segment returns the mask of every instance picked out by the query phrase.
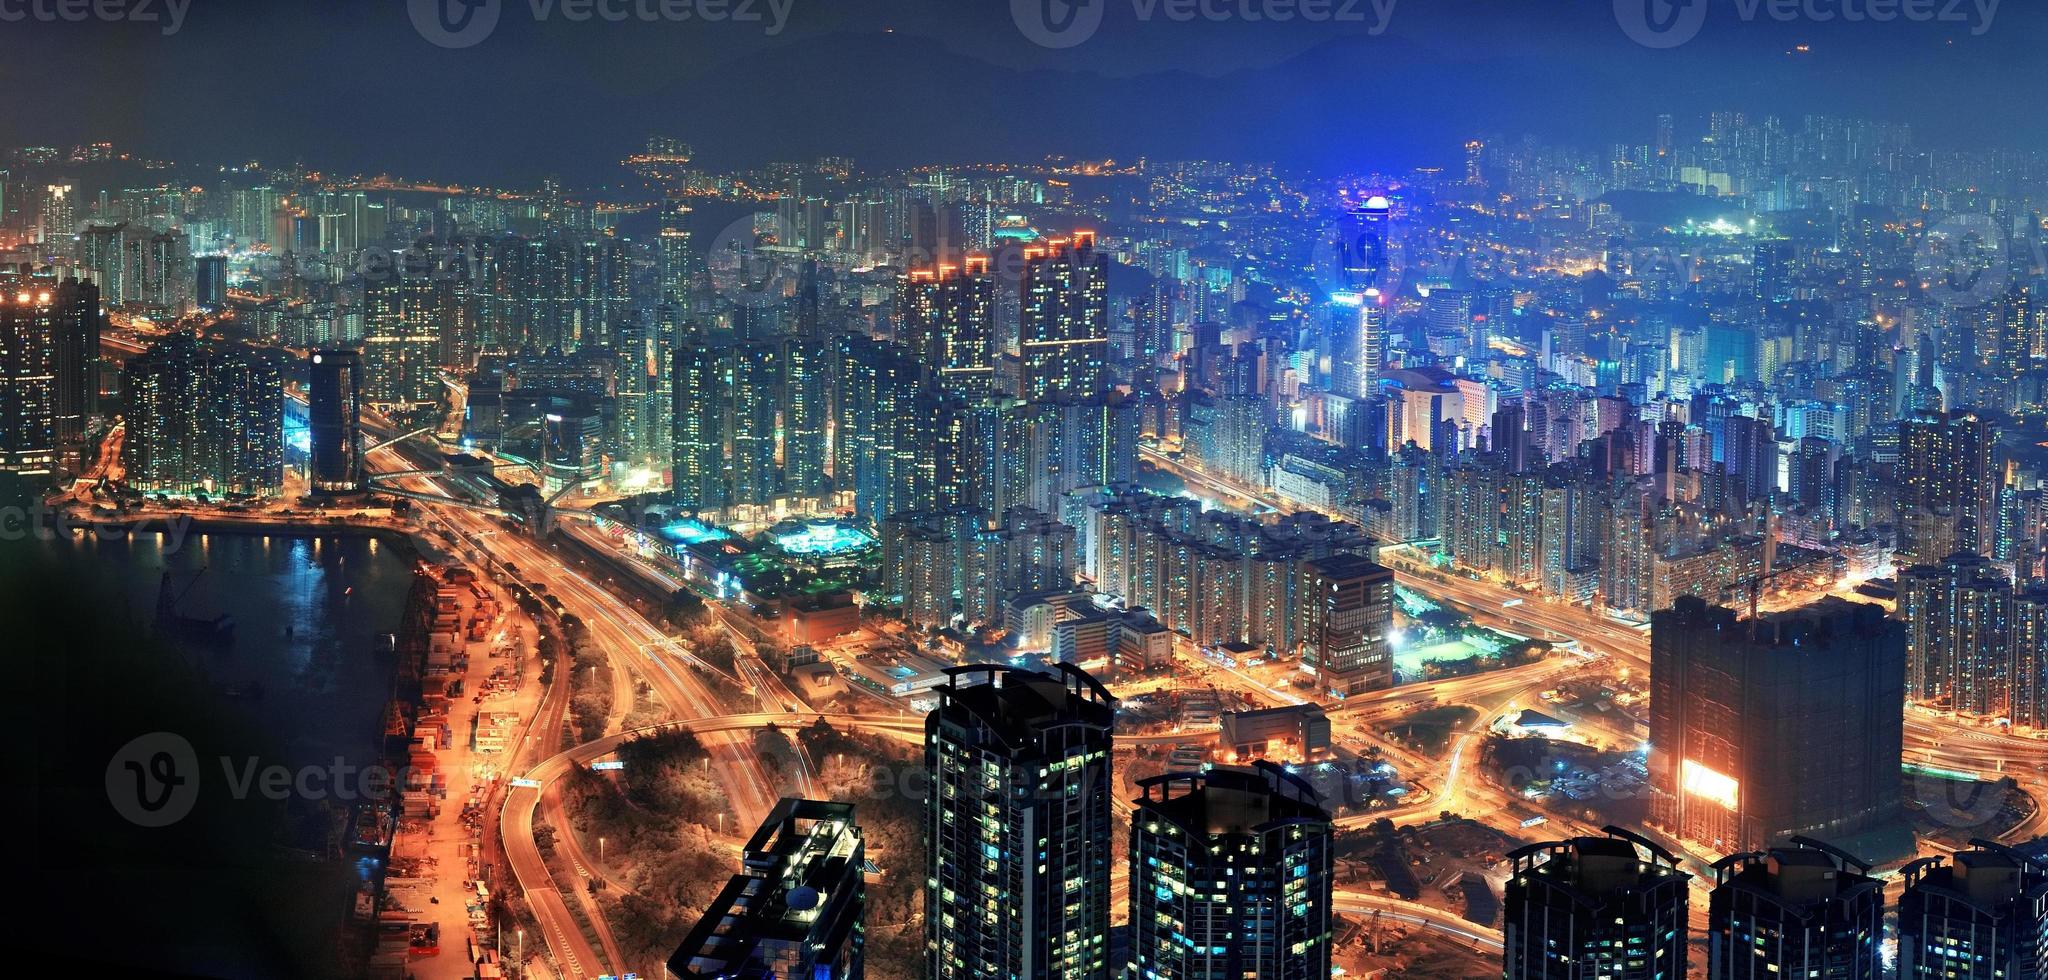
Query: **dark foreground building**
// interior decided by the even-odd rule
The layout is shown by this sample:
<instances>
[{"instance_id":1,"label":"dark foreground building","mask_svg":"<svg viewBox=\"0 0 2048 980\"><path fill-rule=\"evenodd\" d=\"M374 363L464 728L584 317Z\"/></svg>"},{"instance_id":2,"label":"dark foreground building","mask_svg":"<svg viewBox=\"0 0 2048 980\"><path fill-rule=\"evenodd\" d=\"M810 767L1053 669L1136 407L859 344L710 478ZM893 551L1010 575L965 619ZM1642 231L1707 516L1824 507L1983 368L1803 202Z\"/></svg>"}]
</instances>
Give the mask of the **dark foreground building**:
<instances>
[{"instance_id":1,"label":"dark foreground building","mask_svg":"<svg viewBox=\"0 0 2048 980\"><path fill-rule=\"evenodd\" d=\"M1940 977L1949 980L2035 980L2048 975L2048 862L2003 846L1981 840L1972 842L1973 850L1957 851L1946 863L1939 857L1918 860L1901 871L1906 884L1899 906L1899 976L1903 979Z\"/></svg>"},{"instance_id":2,"label":"dark foreground building","mask_svg":"<svg viewBox=\"0 0 2048 980\"><path fill-rule=\"evenodd\" d=\"M1203 773L1169 774L1141 781L1130 841L1131 976L1203 980L1324 980L1330 976L1333 926L1331 820L1308 783L1263 760L1248 768L1218 767Z\"/></svg>"},{"instance_id":3,"label":"dark foreground building","mask_svg":"<svg viewBox=\"0 0 2048 980\"><path fill-rule=\"evenodd\" d=\"M743 870L728 883L667 963L669 975L679 978L720 978L724 980L863 980L865 890L863 841L850 804L784 798L746 845Z\"/></svg>"},{"instance_id":4,"label":"dark foreground building","mask_svg":"<svg viewBox=\"0 0 2048 980\"><path fill-rule=\"evenodd\" d=\"M1507 855L1515 869L1504 890L1504 980L1683 980L1687 964L1687 884L1691 877L1678 869L1676 857L1647 839L1610 826L1603 836L1528 845Z\"/></svg>"},{"instance_id":5,"label":"dark foreground building","mask_svg":"<svg viewBox=\"0 0 2048 980\"><path fill-rule=\"evenodd\" d=\"M1060 664L1057 675L989 665L952 668L926 723L926 768L932 783L925 816L927 851L926 916L927 977L936 980L1051 976L1079 980L1107 980L1112 821L1111 754L1116 700L1097 680L1071 664Z\"/></svg>"},{"instance_id":6,"label":"dark foreground building","mask_svg":"<svg viewBox=\"0 0 2048 980\"><path fill-rule=\"evenodd\" d=\"M361 423L363 372L361 354L352 350L325 350L313 352L309 358L308 428L311 443L309 484L314 494L354 494L366 489Z\"/></svg>"},{"instance_id":7,"label":"dark foreground building","mask_svg":"<svg viewBox=\"0 0 2048 980\"><path fill-rule=\"evenodd\" d=\"M1829 840L1882 859L1911 844L1903 832L1900 766L1903 730L1904 627L1877 607L1834 598L1755 621L1738 620L1733 611L1687 597L1653 616L1650 780L1653 824L1720 851L1757 851L1798 834Z\"/></svg>"},{"instance_id":8,"label":"dark foreground building","mask_svg":"<svg viewBox=\"0 0 2048 980\"><path fill-rule=\"evenodd\" d=\"M1710 980L1779 980L1786 977L1818 980L1880 980L1885 974L1880 954L1883 937L1884 904L1883 883L1868 874L1869 866L1846 852L1808 838L1793 838L1787 846L1729 856L1714 864L1716 879L1709 906Z\"/></svg>"}]
</instances>

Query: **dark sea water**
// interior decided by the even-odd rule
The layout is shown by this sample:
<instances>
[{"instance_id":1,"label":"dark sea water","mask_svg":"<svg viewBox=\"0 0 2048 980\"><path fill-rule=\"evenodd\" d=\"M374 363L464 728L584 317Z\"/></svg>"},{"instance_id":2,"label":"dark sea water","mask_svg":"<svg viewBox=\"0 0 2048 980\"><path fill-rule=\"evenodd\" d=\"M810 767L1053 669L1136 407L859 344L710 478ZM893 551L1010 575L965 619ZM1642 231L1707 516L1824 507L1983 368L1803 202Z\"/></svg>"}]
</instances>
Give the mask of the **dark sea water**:
<instances>
[{"instance_id":1,"label":"dark sea water","mask_svg":"<svg viewBox=\"0 0 2048 980\"><path fill-rule=\"evenodd\" d=\"M79 573L72 577L97 591L101 605L155 631L159 589L168 588L179 616L208 621L224 614L234 621L231 643L199 642L166 630L159 635L189 657L213 689L232 695L219 702L266 733L287 766L326 764L338 757L358 766L376 761L383 706L390 697L394 660L383 637L398 628L411 578L407 559L389 542L363 537L322 538L194 533L173 550L171 537L142 533L105 541L88 533L50 540L43 545Z\"/></svg>"}]
</instances>

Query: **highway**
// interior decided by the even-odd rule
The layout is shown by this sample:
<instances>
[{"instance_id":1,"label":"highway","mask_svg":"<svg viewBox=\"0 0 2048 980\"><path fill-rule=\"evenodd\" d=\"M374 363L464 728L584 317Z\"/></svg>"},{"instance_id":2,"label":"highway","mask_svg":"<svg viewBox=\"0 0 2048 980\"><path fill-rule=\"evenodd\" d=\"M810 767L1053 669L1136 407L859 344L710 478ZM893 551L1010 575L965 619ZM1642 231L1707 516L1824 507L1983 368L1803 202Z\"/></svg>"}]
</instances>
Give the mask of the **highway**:
<instances>
[{"instance_id":1,"label":"highway","mask_svg":"<svg viewBox=\"0 0 2048 980\"><path fill-rule=\"evenodd\" d=\"M560 557L523 535L506 531L491 518L458 505L421 500L415 507L423 520L439 524L472 550L489 556L513 580L528 583L555 597L565 612L576 617L618 670L630 670L641 677L673 716L682 720L721 717L726 710L690 667L676 663L681 647L613 594L565 564ZM716 729L703 740L733 807L734 828L758 825L785 790L772 784L754 754L750 734L736 729ZM580 933L545 865L514 861L513 871L559 964L572 977L611 972ZM518 841L532 837L533 806L512 807L501 813L501 834L509 857ZM367 455L372 472L393 473L421 468L422 463L387 445ZM401 479L404 488L425 495L454 496L431 474L418 474ZM558 737L559 726L539 732L543 739ZM599 922L600 936L610 935Z\"/></svg>"}]
</instances>

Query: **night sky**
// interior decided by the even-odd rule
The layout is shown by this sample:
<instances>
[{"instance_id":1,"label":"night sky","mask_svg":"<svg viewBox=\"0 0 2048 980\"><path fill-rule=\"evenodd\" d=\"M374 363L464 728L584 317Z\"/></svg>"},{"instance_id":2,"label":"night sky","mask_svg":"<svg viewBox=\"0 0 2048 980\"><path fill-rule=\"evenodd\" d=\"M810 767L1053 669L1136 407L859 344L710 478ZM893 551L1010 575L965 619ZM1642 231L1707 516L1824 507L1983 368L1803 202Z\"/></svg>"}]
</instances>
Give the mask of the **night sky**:
<instances>
[{"instance_id":1,"label":"night sky","mask_svg":"<svg viewBox=\"0 0 2048 980\"><path fill-rule=\"evenodd\" d=\"M1243 0L1207 0L1232 18L1218 23L1169 19L1170 0L1098 0L1102 26L1086 43L1054 51L1027 39L1009 0L775 0L790 7L787 25L771 37L769 0L748 0L759 22L641 22L634 13L664 0L613 0L626 22L570 21L561 0L499 0L497 27L472 47L440 48L415 29L405 0L191 0L178 32L165 37L158 23L52 23L19 14L59 0L0 0L0 80L9 94L0 143L62 145L107 138L143 155L209 163L248 159L448 180L529 184L548 173L585 186L617 177L617 160L655 131L687 139L713 169L837 153L871 167L1064 155L1251 160L1355 171L1454 162L1456 145L1473 135L1530 133L1578 143L1648 142L1656 112L1840 113L1915 124L1925 144L2048 150L2040 56L2048 37L2048 4L2005 0L1984 30L1983 0L1803 0L1823 12L1924 3L1937 23L1772 20L1773 0L1705 0L1705 23L1691 43L1657 51L1630 40L1615 8L1664 0L1395 0L1387 30L1373 34L1387 0L1326 0L1355 20L1247 23L1234 14ZM167 19L164 0L103 0ZM1064 0L1019 0L1027 11Z\"/></svg>"}]
</instances>

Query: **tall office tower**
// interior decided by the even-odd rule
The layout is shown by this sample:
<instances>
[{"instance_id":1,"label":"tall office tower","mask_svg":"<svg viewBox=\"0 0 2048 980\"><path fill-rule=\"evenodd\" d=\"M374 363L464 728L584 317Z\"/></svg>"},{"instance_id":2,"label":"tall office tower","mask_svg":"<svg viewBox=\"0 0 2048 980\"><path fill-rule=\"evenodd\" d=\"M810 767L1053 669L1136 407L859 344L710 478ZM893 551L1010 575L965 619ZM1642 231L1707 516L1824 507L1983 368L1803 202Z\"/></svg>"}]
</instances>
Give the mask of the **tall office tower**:
<instances>
[{"instance_id":1,"label":"tall office tower","mask_svg":"<svg viewBox=\"0 0 2048 980\"><path fill-rule=\"evenodd\" d=\"M98 409L98 375L100 340L106 321L97 285L67 277L51 291L51 310L55 344L53 401L56 436L60 445L77 442L85 436L88 423ZM4 279L0 277L0 293L8 288ZM36 294L39 301L44 289L37 287Z\"/></svg>"},{"instance_id":2,"label":"tall office tower","mask_svg":"<svg viewBox=\"0 0 2048 980\"><path fill-rule=\"evenodd\" d=\"M1834 444L1828 439L1810 435L1799 439L1791 462L1790 493L1799 507L1813 509L1820 513L1834 514L1838 502L1837 483L1835 472L1837 459Z\"/></svg>"},{"instance_id":3,"label":"tall office tower","mask_svg":"<svg viewBox=\"0 0 2048 980\"><path fill-rule=\"evenodd\" d=\"M281 203L281 197L273 187L265 186L237 190L232 193L230 220L230 230L238 245L246 250L257 243L271 240L272 217Z\"/></svg>"},{"instance_id":4,"label":"tall office tower","mask_svg":"<svg viewBox=\"0 0 2048 980\"><path fill-rule=\"evenodd\" d=\"M651 401L659 369L653 358L652 333L649 316L643 314L622 319L615 331L614 367L616 415L616 451L621 462L637 466L649 464L656 456L651 419L653 414ZM660 442L667 442L673 434L662 432Z\"/></svg>"},{"instance_id":5,"label":"tall office tower","mask_svg":"<svg viewBox=\"0 0 2048 980\"><path fill-rule=\"evenodd\" d=\"M167 337L128 363L126 374L127 402L124 412L128 428L124 446L129 483L141 489L183 493L205 492L261 495L274 493L283 487L284 461L283 432L284 369L278 352L228 344L204 344L187 331Z\"/></svg>"},{"instance_id":6,"label":"tall office tower","mask_svg":"<svg viewBox=\"0 0 2048 980\"><path fill-rule=\"evenodd\" d=\"M309 431L311 442L309 484L315 495L357 493L366 489L360 414L363 392L363 369L361 355L353 350L321 350L310 354Z\"/></svg>"},{"instance_id":7,"label":"tall office tower","mask_svg":"<svg viewBox=\"0 0 2048 980\"><path fill-rule=\"evenodd\" d=\"M1332 905L1332 823L1313 788L1275 763L1260 760L1250 768L1218 767L1199 773L1162 775L1141 781L1130 836L1131 977L1179 977L1183 980L1325 980L1331 975Z\"/></svg>"},{"instance_id":8,"label":"tall office tower","mask_svg":"<svg viewBox=\"0 0 2048 980\"><path fill-rule=\"evenodd\" d=\"M1792 268L1795 254L1793 242L1779 239L1760 242L1754 248L1752 263L1753 282L1752 299L1763 304L1781 303L1791 299Z\"/></svg>"},{"instance_id":9,"label":"tall office tower","mask_svg":"<svg viewBox=\"0 0 2048 980\"><path fill-rule=\"evenodd\" d=\"M1978 839L1969 850L1955 852L1947 861L1939 857L1924 858L1906 866L1900 873L1906 884L1898 908L1898 976L1902 978L1940 977L1955 980L2037 980L2048 975L2048 868L2039 857Z\"/></svg>"},{"instance_id":10,"label":"tall office tower","mask_svg":"<svg viewBox=\"0 0 2048 980\"><path fill-rule=\"evenodd\" d=\"M1687 875L1678 869L1678 858L1651 841L1611 826L1603 836L1527 845L1507 855L1515 870L1504 889L1504 980L1579 980L1596 977L1612 980L1683 980L1687 971Z\"/></svg>"},{"instance_id":11,"label":"tall office tower","mask_svg":"<svg viewBox=\"0 0 2048 980\"><path fill-rule=\"evenodd\" d=\"M431 277L392 273L366 283L364 290L364 329L365 399L369 404L407 409L439 402L443 388L439 375L443 335L452 310L451 283Z\"/></svg>"},{"instance_id":12,"label":"tall office tower","mask_svg":"<svg viewBox=\"0 0 2048 980\"><path fill-rule=\"evenodd\" d=\"M1792 611L1740 623L1733 611L1687 596L1653 615L1650 785L1653 822L1681 837L1725 850L1757 850L1794 833L1817 833L1889 857L1903 831L1899 761L1902 749L1905 629L1876 606L1832 598Z\"/></svg>"},{"instance_id":13,"label":"tall office tower","mask_svg":"<svg viewBox=\"0 0 2048 980\"><path fill-rule=\"evenodd\" d=\"M1994 506L1997 483L1993 457L1995 435L1987 420L1971 413L1922 412L1899 422L1899 450L1895 481L1902 550L1921 561L1938 561L1959 550L1987 554L1994 542L1996 524Z\"/></svg>"},{"instance_id":14,"label":"tall office tower","mask_svg":"<svg viewBox=\"0 0 2048 980\"><path fill-rule=\"evenodd\" d=\"M935 379L941 389L972 399L986 397L994 392L994 281L985 256L968 257L964 269L946 265L914 270L899 279L900 339L937 373Z\"/></svg>"},{"instance_id":15,"label":"tall office tower","mask_svg":"<svg viewBox=\"0 0 2048 980\"><path fill-rule=\"evenodd\" d=\"M1730 416L1722 420L1723 461L1730 482L1744 503L1761 504L1770 501L1777 485L1778 465L1778 442L1774 428L1768 420L1743 416Z\"/></svg>"},{"instance_id":16,"label":"tall office tower","mask_svg":"<svg viewBox=\"0 0 2048 980\"><path fill-rule=\"evenodd\" d=\"M208 311L220 311L226 307L226 255L203 255L193 257L195 276L193 293L194 303Z\"/></svg>"},{"instance_id":17,"label":"tall office tower","mask_svg":"<svg viewBox=\"0 0 2048 980\"><path fill-rule=\"evenodd\" d=\"M1797 836L1767 852L1732 854L1714 864L1716 882L1709 901L1709 977L1713 980L1781 980L1799 977L1826 980L1882 980L1886 975L1881 954L1884 936L1884 884L1868 874L1870 865L1831 845Z\"/></svg>"},{"instance_id":18,"label":"tall office tower","mask_svg":"<svg viewBox=\"0 0 2048 980\"><path fill-rule=\"evenodd\" d=\"M1303 623L1296 632L1302 643L1301 664L1321 677L1325 688L1341 698L1392 686L1393 662L1390 639L1393 625L1394 573L1360 555L1340 554L1311 561L1304 566L1298 611Z\"/></svg>"},{"instance_id":19,"label":"tall office tower","mask_svg":"<svg viewBox=\"0 0 2048 980\"><path fill-rule=\"evenodd\" d=\"M673 204L665 211L663 224L658 233L658 258L660 274L660 294L662 303L683 307L688 305L694 257L691 248L692 234L681 224L689 209L681 204Z\"/></svg>"},{"instance_id":20,"label":"tall office tower","mask_svg":"<svg viewBox=\"0 0 2048 980\"><path fill-rule=\"evenodd\" d=\"M78 263L100 290L106 303L117 306L135 299L140 293L139 270L131 270L127 247L130 236L127 222L112 223L88 221L78 230L72 252Z\"/></svg>"},{"instance_id":21,"label":"tall office tower","mask_svg":"<svg viewBox=\"0 0 2048 980\"><path fill-rule=\"evenodd\" d=\"M1108 256L1096 250L1093 232L1076 232L1071 242L1056 238L1045 247L1027 248L1021 286L1020 339L1023 397L1034 402L1061 396L1086 397L1098 394L1107 386L1106 368L1109 342L1109 319L1107 295Z\"/></svg>"},{"instance_id":22,"label":"tall office tower","mask_svg":"<svg viewBox=\"0 0 2048 980\"><path fill-rule=\"evenodd\" d=\"M932 787L926 806L926 976L932 980L980 980L993 977L1060 977L1069 980L1107 980L1112 816L1111 754L1116 700L1096 679L1071 664L1060 664L1056 675L986 665L949 668L949 680L936 690L940 704L926 719L926 768Z\"/></svg>"},{"instance_id":23,"label":"tall office tower","mask_svg":"<svg viewBox=\"0 0 2048 980\"><path fill-rule=\"evenodd\" d=\"M852 804L783 798L745 846L741 871L727 883L666 964L670 977L729 980L863 980L864 970L865 855Z\"/></svg>"},{"instance_id":24,"label":"tall office tower","mask_svg":"<svg viewBox=\"0 0 2048 980\"><path fill-rule=\"evenodd\" d=\"M1899 614L1907 628L1906 696L1915 701L1943 706L1954 711L1986 717L2005 717L2016 672L2011 582L1983 556L1961 552L1941 562L1913 566L1898 576Z\"/></svg>"},{"instance_id":25,"label":"tall office tower","mask_svg":"<svg viewBox=\"0 0 2048 980\"><path fill-rule=\"evenodd\" d=\"M910 491L917 479L914 471L921 461L935 463L943 451L958 451L958 443L941 444L935 435L947 425L935 414L941 409L923 384L926 368L906 345L846 334L838 339L838 405L834 452L834 480L838 487L855 491L857 512L876 520L922 506L914 500L924 496Z\"/></svg>"},{"instance_id":26,"label":"tall office tower","mask_svg":"<svg viewBox=\"0 0 2048 980\"><path fill-rule=\"evenodd\" d=\"M25 274L0 279L0 471L28 475L49 475L57 464L59 441L58 369L61 315L49 279Z\"/></svg>"},{"instance_id":27,"label":"tall office tower","mask_svg":"<svg viewBox=\"0 0 2048 980\"><path fill-rule=\"evenodd\" d=\"M46 245L55 246L69 240L75 232L78 218L78 204L74 186L68 183L49 183L40 188L35 240Z\"/></svg>"},{"instance_id":28,"label":"tall office tower","mask_svg":"<svg viewBox=\"0 0 2048 980\"><path fill-rule=\"evenodd\" d=\"M632 310L632 258L626 242L612 235L595 235L573 242L567 252L566 287L568 320L562 344L564 350L595 346L616 347L615 328Z\"/></svg>"},{"instance_id":29,"label":"tall office tower","mask_svg":"<svg viewBox=\"0 0 2048 980\"><path fill-rule=\"evenodd\" d=\"M729 502L726 447L730 375L728 345L698 338L675 347L671 380L673 388L673 489L676 503L686 509L719 509Z\"/></svg>"},{"instance_id":30,"label":"tall office tower","mask_svg":"<svg viewBox=\"0 0 2048 980\"><path fill-rule=\"evenodd\" d=\"M818 496L828 489L830 394L831 350L816 333L794 335L781 341L782 389L780 402L784 479L790 492L800 496Z\"/></svg>"}]
</instances>

